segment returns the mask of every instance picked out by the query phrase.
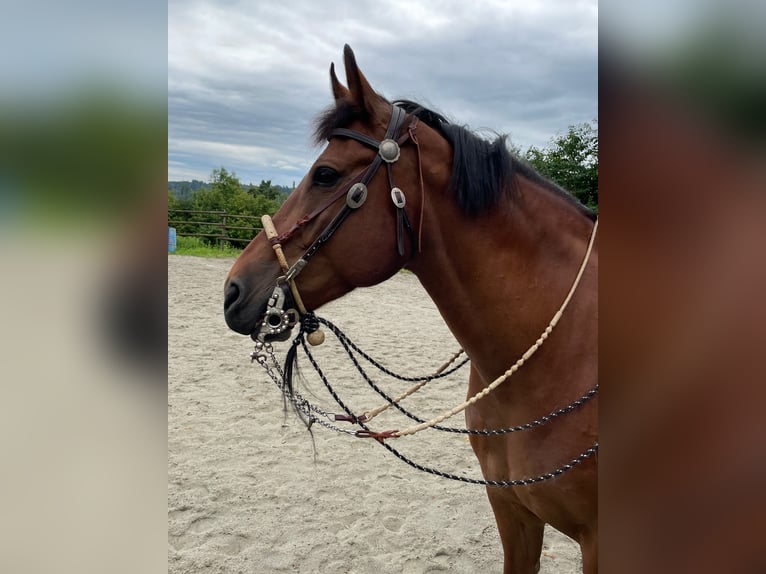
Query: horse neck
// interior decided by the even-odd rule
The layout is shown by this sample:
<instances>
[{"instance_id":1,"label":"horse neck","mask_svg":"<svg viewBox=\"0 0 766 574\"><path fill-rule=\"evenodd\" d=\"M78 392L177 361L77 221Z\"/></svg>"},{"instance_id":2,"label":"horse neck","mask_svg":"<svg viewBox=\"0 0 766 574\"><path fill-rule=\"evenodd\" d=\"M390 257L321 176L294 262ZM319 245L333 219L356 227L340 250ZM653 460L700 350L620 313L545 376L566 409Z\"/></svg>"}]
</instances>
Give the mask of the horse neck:
<instances>
[{"instance_id":1,"label":"horse neck","mask_svg":"<svg viewBox=\"0 0 766 574\"><path fill-rule=\"evenodd\" d=\"M584 257L593 223L568 201L542 185L519 178L517 192L510 194L486 215L471 219L461 213L454 200L445 196L431 202L424 223L423 251L410 266L434 301L446 322L471 359L474 367L486 384L504 373L537 339L551 320L569 291ZM596 260L595 248L578 290L554 332L537 354L514 378L533 380L542 367L553 373L559 368L569 381L573 360L585 353L595 353L596 319Z\"/></svg>"}]
</instances>

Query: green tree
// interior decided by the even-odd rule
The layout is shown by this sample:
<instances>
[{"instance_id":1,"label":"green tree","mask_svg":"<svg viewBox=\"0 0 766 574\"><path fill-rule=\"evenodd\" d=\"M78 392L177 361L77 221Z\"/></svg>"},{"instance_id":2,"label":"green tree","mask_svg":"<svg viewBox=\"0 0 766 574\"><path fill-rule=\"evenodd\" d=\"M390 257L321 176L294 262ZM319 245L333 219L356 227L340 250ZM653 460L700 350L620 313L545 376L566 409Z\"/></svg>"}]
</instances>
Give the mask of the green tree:
<instances>
[{"instance_id":1,"label":"green tree","mask_svg":"<svg viewBox=\"0 0 766 574\"><path fill-rule=\"evenodd\" d=\"M168 189L168 211L171 211L175 209L180 209L181 201Z\"/></svg>"},{"instance_id":2,"label":"green tree","mask_svg":"<svg viewBox=\"0 0 766 574\"><path fill-rule=\"evenodd\" d=\"M199 210L222 211L226 210L236 196L245 193L237 177L233 172L229 173L224 167L213 169L209 188L198 190L194 195L194 208Z\"/></svg>"},{"instance_id":3,"label":"green tree","mask_svg":"<svg viewBox=\"0 0 766 574\"><path fill-rule=\"evenodd\" d=\"M260 216L267 213L273 215L280 207L286 196L278 187L273 185L270 180L261 182L258 186L243 186L234 172L230 172L223 166L212 171L209 186L192 186L193 196L189 201L179 199L175 193L175 187L185 190L184 182L174 182L174 188L169 189L168 200L168 209L186 209L210 212L222 212L220 216L213 214L189 214L173 212L171 219L178 221L190 221L191 225L178 225L179 234L190 233L210 234L202 240L208 243L216 244L215 236L221 234L222 229L209 223L222 221L225 213L227 227L226 235L234 239L250 240L254 235L254 227L259 225L258 220L243 216ZM242 229L232 229L238 226Z\"/></svg>"},{"instance_id":4,"label":"green tree","mask_svg":"<svg viewBox=\"0 0 766 574\"><path fill-rule=\"evenodd\" d=\"M570 126L566 134L553 138L549 148L541 150L534 147L529 148L525 155L526 161L542 174L569 191L584 204L593 209L597 209L598 203L598 141L597 122L592 125L588 123Z\"/></svg>"},{"instance_id":5,"label":"green tree","mask_svg":"<svg viewBox=\"0 0 766 574\"><path fill-rule=\"evenodd\" d=\"M246 209L241 200L242 196L248 197L235 174L223 167L212 170L209 188L200 189L193 195L193 209L201 211L217 211L231 213L234 207L239 210ZM211 225L199 225L197 229L199 233L205 233L214 236L222 233L222 228ZM193 219L198 222L206 222L215 221L216 217L211 214L196 214ZM208 237L203 240L212 244L217 241L212 237ZM233 224L228 219L227 224Z\"/></svg>"},{"instance_id":6,"label":"green tree","mask_svg":"<svg viewBox=\"0 0 766 574\"><path fill-rule=\"evenodd\" d=\"M272 184L271 180L262 180L258 186L250 186L249 193L255 197L261 196L269 200L278 202L281 204L282 199L281 196L282 194L277 186Z\"/></svg>"}]
</instances>

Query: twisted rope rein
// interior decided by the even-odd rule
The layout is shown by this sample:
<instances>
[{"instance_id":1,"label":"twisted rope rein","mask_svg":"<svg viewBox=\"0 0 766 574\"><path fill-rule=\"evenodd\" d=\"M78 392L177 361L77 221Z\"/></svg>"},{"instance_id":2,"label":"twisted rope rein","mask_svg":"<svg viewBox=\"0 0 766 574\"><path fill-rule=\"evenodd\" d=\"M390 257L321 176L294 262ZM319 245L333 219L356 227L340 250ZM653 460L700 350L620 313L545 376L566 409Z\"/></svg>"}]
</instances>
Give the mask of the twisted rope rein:
<instances>
[{"instance_id":1,"label":"twisted rope rein","mask_svg":"<svg viewBox=\"0 0 766 574\"><path fill-rule=\"evenodd\" d=\"M464 353L463 348L456 352L441 366L431 375L419 377L408 377L396 374L376 361L355 344L335 325L323 318L318 318L319 322L323 324L336 336L354 365L364 379L376 393L380 395L386 402L377 408L365 411L358 418L364 422L368 422L392 406L396 408L405 415L414 420L423 422L398 404L403 400L418 391L431 381L446 377L455 372L468 363L470 359L466 357L451 369L447 368ZM392 398L378 387L369 377L357 360L354 353L356 353L384 374L402 381L415 382L417 383L395 398Z\"/></svg>"},{"instance_id":2,"label":"twisted rope rein","mask_svg":"<svg viewBox=\"0 0 766 574\"><path fill-rule=\"evenodd\" d=\"M315 422L324 427L335 432L356 436L356 431L341 428L318 417L323 417L329 420L337 420L336 415L328 412L313 404L293 389L289 389L285 383L284 372L276 359L271 344L258 341L256 345L256 349L251 355L251 360L261 365L286 399L291 403L298 412L305 416L309 427Z\"/></svg>"},{"instance_id":3,"label":"twisted rope rein","mask_svg":"<svg viewBox=\"0 0 766 574\"><path fill-rule=\"evenodd\" d=\"M293 345L300 344L310 363L333 398L346 414L349 420L353 420L361 427L362 431L356 431L356 436L375 438L380 444L395 456L410 466L418 470L444 478L472 484L496 487L505 487L526 486L555 478L565 473L597 453L598 449L598 442L565 464L549 472L534 477L512 480L494 480L478 479L446 472L417 463L386 442L384 438L392 438L386 433L377 433L373 431L362 421L357 419L353 413L340 398L332 387L307 346L303 331L293 340Z\"/></svg>"},{"instance_id":4,"label":"twisted rope rein","mask_svg":"<svg viewBox=\"0 0 766 574\"><path fill-rule=\"evenodd\" d=\"M413 394L432 380L450 375L469 362L469 358L465 359L451 369L444 370L464 352L462 349L456 353L430 377L406 377L398 375L385 367L366 354L343 333L338 327L326 319L318 318L319 322L325 325L338 339L352 362L367 384L387 402L371 411L364 411L362 415L356 417L352 422L360 421L368 423L376 416L393 406L407 417L419 423L428 422L415 415L400 405L400 401ZM571 412L584 404L598 393L598 384L583 395L567 405L556 410L533 421L512 427L497 429L472 429L441 426L436 424L429 427L435 430L454 433L483 436L495 436L528 430L544 425L557 417ZM404 393L393 399L381 389L368 375L354 356L354 351L383 373L400 380L420 381ZM396 438L399 434L391 432L391 438Z\"/></svg>"},{"instance_id":5,"label":"twisted rope rein","mask_svg":"<svg viewBox=\"0 0 766 574\"><path fill-rule=\"evenodd\" d=\"M376 436L362 421L356 421L366 434L360 435L360 431L354 431L340 428L315 415L328 418L338 417L313 405L298 393L287 388L284 379L284 373L277 362L270 344L261 343L253 354L252 359L260 364L267 372L272 380L292 404L307 417L309 427L315 422L330 430L354 436ZM563 474L598 452L598 442L564 465L550 472L529 478L503 481L478 479L446 472L414 462L382 439L378 438L378 442L396 457L415 469L447 479L472 484L496 487L505 487L524 486L552 479ZM332 387L311 353L301 332L292 345L300 344L315 370L335 401L347 415L347 421L355 418L352 412L339 397ZM270 359L273 365L268 365Z\"/></svg>"}]
</instances>

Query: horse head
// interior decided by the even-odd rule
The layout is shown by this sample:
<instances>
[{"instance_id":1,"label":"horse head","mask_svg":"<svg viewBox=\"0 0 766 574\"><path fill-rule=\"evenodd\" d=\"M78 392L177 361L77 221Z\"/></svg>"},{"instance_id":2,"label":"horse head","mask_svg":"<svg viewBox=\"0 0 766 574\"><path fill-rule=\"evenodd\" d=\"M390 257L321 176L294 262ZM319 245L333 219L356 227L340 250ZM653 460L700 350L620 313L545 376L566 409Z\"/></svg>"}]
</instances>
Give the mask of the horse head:
<instances>
[{"instance_id":1,"label":"horse head","mask_svg":"<svg viewBox=\"0 0 766 574\"><path fill-rule=\"evenodd\" d=\"M279 242L289 264L305 259L296 282L306 308L312 310L347 293L355 288L377 284L389 278L417 254L424 189L417 138L430 129L376 93L358 67L352 50L347 44L343 52L348 88L340 83L331 64L330 75L334 103L316 121L315 142L328 142L306 175L272 219L279 237L271 242L262 231L251 242L233 265L224 285L224 306L227 325L239 333L253 335L262 323L269 299L284 272L275 256L272 243ZM289 290L283 291L288 305L293 303ZM447 181L449 176L448 164L443 170ZM288 331L277 338L290 336Z\"/></svg>"}]
</instances>

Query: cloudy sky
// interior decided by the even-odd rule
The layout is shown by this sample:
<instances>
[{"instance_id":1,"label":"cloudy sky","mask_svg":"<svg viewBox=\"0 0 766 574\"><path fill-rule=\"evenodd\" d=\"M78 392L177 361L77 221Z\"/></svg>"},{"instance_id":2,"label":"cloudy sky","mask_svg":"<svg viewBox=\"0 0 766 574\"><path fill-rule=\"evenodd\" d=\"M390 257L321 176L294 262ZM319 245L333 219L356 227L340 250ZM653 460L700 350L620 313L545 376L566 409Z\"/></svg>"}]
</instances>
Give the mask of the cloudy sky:
<instances>
[{"instance_id":1,"label":"cloudy sky","mask_svg":"<svg viewBox=\"0 0 766 574\"><path fill-rule=\"evenodd\" d=\"M509 134L512 143L524 149L530 146L542 147L573 124L591 121L597 117L597 1L591 0L518 1L514 0L354 0L291 0L170 0L168 7L168 174L170 180L208 179L213 168L223 166L236 173L243 183L257 183L264 179L286 186L299 182L320 150L310 146L311 119L332 102L328 71L334 60L344 81L342 50L346 42L354 49L357 61L373 87L389 99L412 98L471 128Z\"/></svg>"}]
</instances>

